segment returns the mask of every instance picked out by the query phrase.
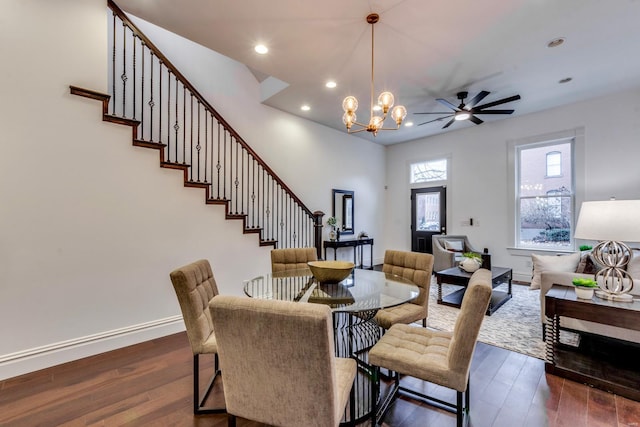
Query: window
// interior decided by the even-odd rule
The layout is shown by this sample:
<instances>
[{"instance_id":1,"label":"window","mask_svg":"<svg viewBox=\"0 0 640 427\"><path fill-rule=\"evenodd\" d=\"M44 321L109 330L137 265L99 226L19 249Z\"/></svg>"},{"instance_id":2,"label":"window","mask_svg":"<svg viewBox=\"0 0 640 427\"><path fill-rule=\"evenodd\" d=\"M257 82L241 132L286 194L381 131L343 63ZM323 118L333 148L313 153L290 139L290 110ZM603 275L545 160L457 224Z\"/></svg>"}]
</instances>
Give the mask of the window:
<instances>
[{"instance_id":1,"label":"window","mask_svg":"<svg viewBox=\"0 0 640 427\"><path fill-rule=\"evenodd\" d=\"M410 184L438 181L442 181L447 179L447 159L439 159L411 164L410 171L411 175L410 180Z\"/></svg>"},{"instance_id":2,"label":"window","mask_svg":"<svg viewBox=\"0 0 640 427\"><path fill-rule=\"evenodd\" d=\"M561 140L524 144L516 146L516 229L516 247L535 249L572 250L574 193L573 168L573 150L574 138Z\"/></svg>"},{"instance_id":3,"label":"window","mask_svg":"<svg viewBox=\"0 0 640 427\"><path fill-rule=\"evenodd\" d=\"M553 151L546 154L546 177L556 177L561 176L562 171L561 164L562 156L561 152Z\"/></svg>"}]
</instances>

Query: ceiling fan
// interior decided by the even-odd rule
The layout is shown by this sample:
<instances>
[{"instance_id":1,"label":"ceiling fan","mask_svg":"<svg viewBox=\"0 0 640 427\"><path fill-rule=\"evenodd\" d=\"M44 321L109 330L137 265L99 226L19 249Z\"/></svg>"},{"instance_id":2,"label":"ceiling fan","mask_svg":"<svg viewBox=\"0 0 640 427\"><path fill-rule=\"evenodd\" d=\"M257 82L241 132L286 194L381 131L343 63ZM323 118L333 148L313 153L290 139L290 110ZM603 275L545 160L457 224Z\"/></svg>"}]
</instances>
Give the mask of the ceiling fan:
<instances>
[{"instance_id":1,"label":"ceiling fan","mask_svg":"<svg viewBox=\"0 0 640 427\"><path fill-rule=\"evenodd\" d=\"M467 91L457 93L457 97L460 101L460 105L456 106L445 99L439 98L435 100L439 102L452 110L445 112L418 112L413 114L447 114L447 116L442 117L422 123L418 124L418 126L446 119L452 117L443 127L443 129L448 127L456 121L469 120L478 125L484 122L475 115L482 114L512 114L515 110L485 110L488 108L521 99L520 95L516 95L481 105L475 106L491 93L487 91L481 91L465 104L464 100L468 97Z\"/></svg>"}]
</instances>

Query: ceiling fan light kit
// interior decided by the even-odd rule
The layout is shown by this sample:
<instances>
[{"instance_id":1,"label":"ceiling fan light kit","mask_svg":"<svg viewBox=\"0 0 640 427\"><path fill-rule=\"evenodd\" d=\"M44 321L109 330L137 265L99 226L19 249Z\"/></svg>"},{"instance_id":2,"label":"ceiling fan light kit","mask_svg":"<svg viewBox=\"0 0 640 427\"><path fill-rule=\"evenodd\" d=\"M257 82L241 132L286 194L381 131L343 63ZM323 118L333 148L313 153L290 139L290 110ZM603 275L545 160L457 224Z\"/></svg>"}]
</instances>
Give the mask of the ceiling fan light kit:
<instances>
[{"instance_id":1,"label":"ceiling fan light kit","mask_svg":"<svg viewBox=\"0 0 640 427\"><path fill-rule=\"evenodd\" d=\"M381 93L377 100L377 107L374 103L374 24L379 21L379 15L375 13L367 15L366 20L371 26L371 66L370 99L370 118L368 124L357 122L357 117L355 113L358 107L358 100L353 96L347 96L343 101L342 105L344 112L343 121L349 134L365 131L372 132L375 137L378 131L383 130L398 130L407 114L406 108L401 105L394 106L395 99L392 93L387 91ZM391 118L396 122L396 128L384 128L384 122L391 108ZM382 115L375 115L373 112L382 110ZM351 130L355 124L360 129Z\"/></svg>"},{"instance_id":2,"label":"ceiling fan light kit","mask_svg":"<svg viewBox=\"0 0 640 427\"><path fill-rule=\"evenodd\" d=\"M436 100L453 111L447 112L418 112L413 114L437 114L439 115L446 114L446 116L418 124L420 126L437 121L441 121L447 118L451 118L443 127L444 130L456 121L461 121L468 120L478 125L485 122L476 115L481 114L511 114L515 111L512 109L489 110L487 109L495 106L521 99L520 95L516 95L481 105L476 105L491 93L487 91L481 91L467 103L464 102L468 95L468 91L457 93L457 97L460 101L460 105L456 106L445 99L439 98Z\"/></svg>"}]
</instances>

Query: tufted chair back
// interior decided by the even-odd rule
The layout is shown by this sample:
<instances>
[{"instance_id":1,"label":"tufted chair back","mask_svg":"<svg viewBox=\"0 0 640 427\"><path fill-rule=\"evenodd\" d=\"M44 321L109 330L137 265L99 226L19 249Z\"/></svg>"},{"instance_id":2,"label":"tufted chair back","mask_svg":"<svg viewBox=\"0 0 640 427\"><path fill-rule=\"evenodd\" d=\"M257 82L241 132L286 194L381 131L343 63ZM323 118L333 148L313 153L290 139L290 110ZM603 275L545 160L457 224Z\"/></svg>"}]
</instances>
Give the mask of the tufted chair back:
<instances>
[{"instance_id":1,"label":"tufted chair back","mask_svg":"<svg viewBox=\"0 0 640 427\"><path fill-rule=\"evenodd\" d=\"M214 387L220 372L218 368L217 345L210 313L209 304L218 294L218 288L208 260L202 259L172 271L170 277L180 306L193 355L194 414L226 412L224 407L212 408L203 406L207 397ZM214 354L214 374L203 396L200 398L199 373L200 369L199 358L200 354Z\"/></svg>"},{"instance_id":2,"label":"tufted chair back","mask_svg":"<svg viewBox=\"0 0 640 427\"><path fill-rule=\"evenodd\" d=\"M449 387L458 390L464 390L468 379L470 366L476 342L492 293L492 284L491 271L481 268L472 275L464 295L460 311L457 317L447 355L449 368Z\"/></svg>"},{"instance_id":3,"label":"tufted chair back","mask_svg":"<svg viewBox=\"0 0 640 427\"><path fill-rule=\"evenodd\" d=\"M403 277L411 281L420 288L419 295L415 299L408 303L399 306L381 310L376 315L376 320L383 328L388 329L392 324L399 323L411 323L422 319L425 328L428 314L428 303L429 291L433 267L433 255L424 253L412 252L393 250L386 250L382 270L383 272Z\"/></svg>"},{"instance_id":4,"label":"tufted chair back","mask_svg":"<svg viewBox=\"0 0 640 427\"><path fill-rule=\"evenodd\" d=\"M271 252L271 257L272 273L275 273L288 270L294 270L308 268L307 262L318 260L316 248L310 247L305 247L303 248L296 248L274 249Z\"/></svg>"},{"instance_id":5,"label":"tufted chair back","mask_svg":"<svg viewBox=\"0 0 640 427\"><path fill-rule=\"evenodd\" d=\"M218 294L218 288L208 260L202 259L172 271L170 275L183 316L188 337L194 354L211 353L216 353L215 342L207 342L212 337L213 327L208 306L210 301Z\"/></svg>"},{"instance_id":6,"label":"tufted chair back","mask_svg":"<svg viewBox=\"0 0 640 427\"><path fill-rule=\"evenodd\" d=\"M331 427L339 425L349 399L357 368L355 359L335 357L333 324L331 310L327 305L222 295L210 304L216 334L218 338L225 397L230 421L240 417L275 426L286 426Z\"/></svg>"}]
</instances>

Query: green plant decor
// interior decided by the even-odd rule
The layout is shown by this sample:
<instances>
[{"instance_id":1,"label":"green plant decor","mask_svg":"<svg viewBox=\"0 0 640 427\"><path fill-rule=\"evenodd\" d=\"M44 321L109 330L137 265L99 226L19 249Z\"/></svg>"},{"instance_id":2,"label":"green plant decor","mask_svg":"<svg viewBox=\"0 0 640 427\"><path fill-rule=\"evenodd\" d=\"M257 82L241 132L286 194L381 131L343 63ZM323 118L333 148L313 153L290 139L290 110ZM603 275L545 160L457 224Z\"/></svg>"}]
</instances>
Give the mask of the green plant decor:
<instances>
[{"instance_id":1,"label":"green plant decor","mask_svg":"<svg viewBox=\"0 0 640 427\"><path fill-rule=\"evenodd\" d=\"M471 258L475 260L480 263L482 263L482 258L480 254L473 252L466 252L461 255L466 258Z\"/></svg>"},{"instance_id":2,"label":"green plant decor","mask_svg":"<svg viewBox=\"0 0 640 427\"><path fill-rule=\"evenodd\" d=\"M578 247L580 251L585 251L592 250L592 246L590 245L582 245Z\"/></svg>"},{"instance_id":3,"label":"green plant decor","mask_svg":"<svg viewBox=\"0 0 640 427\"><path fill-rule=\"evenodd\" d=\"M336 218L332 216L327 219L327 224L332 227L336 227L337 223L337 219Z\"/></svg>"},{"instance_id":4,"label":"green plant decor","mask_svg":"<svg viewBox=\"0 0 640 427\"><path fill-rule=\"evenodd\" d=\"M572 281L573 285L577 287L592 288L597 288L598 286L596 281L592 279L582 278L574 278Z\"/></svg>"}]
</instances>

